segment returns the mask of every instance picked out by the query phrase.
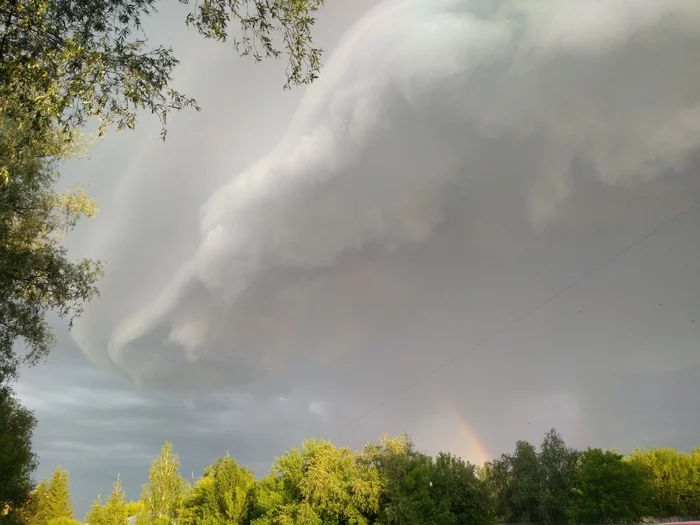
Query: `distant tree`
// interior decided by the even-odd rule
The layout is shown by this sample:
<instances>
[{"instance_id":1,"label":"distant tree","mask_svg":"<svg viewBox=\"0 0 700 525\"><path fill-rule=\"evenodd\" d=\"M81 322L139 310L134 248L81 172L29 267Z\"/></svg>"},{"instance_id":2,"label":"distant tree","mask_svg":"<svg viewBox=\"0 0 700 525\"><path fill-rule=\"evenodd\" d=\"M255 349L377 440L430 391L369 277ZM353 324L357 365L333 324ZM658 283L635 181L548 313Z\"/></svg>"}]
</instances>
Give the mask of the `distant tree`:
<instances>
[{"instance_id":1,"label":"distant tree","mask_svg":"<svg viewBox=\"0 0 700 525\"><path fill-rule=\"evenodd\" d=\"M126 497L119 478L119 476L113 486L113 490L103 509L103 525L126 525L128 516L126 506Z\"/></svg>"},{"instance_id":2,"label":"distant tree","mask_svg":"<svg viewBox=\"0 0 700 525\"><path fill-rule=\"evenodd\" d=\"M698 460L700 456L696 453L686 454L671 448L652 448L644 451L636 450L629 455L627 460L646 469L649 473L651 485L653 489L653 513L657 516L680 516L690 518L700 517L700 464Z\"/></svg>"},{"instance_id":3,"label":"distant tree","mask_svg":"<svg viewBox=\"0 0 700 525\"><path fill-rule=\"evenodd\" d=\"M566 512L569 500L576 481L578 460L580 456L580 452L566 446L562 436L553 429L546 434L541 446L539 454L540 480L538 522L547 525L558 525L566 522Z\"/></svg>"},{"instance_id":4,"label":"distant tree","mask_svg":"<svg viewBox=\"0 0 700 525\"><path fill-rule=\"evenodd\" d=\"M43 525L47 524L50 518L47 512L47 508L45 504L48 487L48 480L42 479L31 494L27 507L26 519L27 525Z\"/></svg>"},{"instance_id":5,"label":"distant tree","mask_svg":"<svg viewBox=\"0 0 700 525\"><path fill-rule=\"evenodd\" d=\"M80 525L80 522L73 518L63 517L58 517L60 518L55 518L49 521L49 525Z\"/></svg>"},{"instance_id":6,"label":"distant tree","mask_svg":"<svg viewBox=\"0 0 700 525\"><path fill-rule=\"evenodd\" d=\"M535 522L539 520L540 510L542 479L540 459L534 446L526 441L517 441L514 454L505 454L488 464L485 469L489 478L488 483L493 491L496 502L496 507L499 518L511 522Z\"/></svg>"},{"instance_id":7,"label":"distant tree","mask_svg":"<svg viewBox=\"0 0 700 525\"><path fill-rule=\"evenodd\" d=\"M692 474L691 490L694 495L700 494L700 448L696 448L691 451L689 457ZM700 519L700 498L693 498L695 499L687 502L687 509L686 516L696 520Z\"/></svg>"},{"instance_id":8,"label":"distant tree","mask_svg":"<svg viewBox=\"0 0 700 525\"><path fill-rule=\"evenodd\" d=\"M379 443L372 443L365 446L362 455L362 460L370 467L377 470L381 484L381 494L379 510L373 519L378 524L389 525L434 524L449 523L451 519L448 500L438 501L432 495L431 477L433 466L431 457L417 451L408 435L403 434L393 439L384 435Z\"/></svg>"},{"instance_id":9,"label":"distant tree","mask_svg":"<svg viewBox=\"0 0 700 525\"><path fill-rule=\"evenodd\" d=\"M588 449L581 457L576 483L567 513L573 524L633 524L638 523L651 511L649 503L652 493L646 471L634 463L623 461L623 456L614 452L597 449Z\"/></svg>"},{"instance_id":10,"label":"distant tree","mask_svg":"<svg viewBox=\"0 0 700 525\"><path fill-rule=\"evenodd\" d=\"M99 494L97 498L92 504L89 511L85 517L84 522L85 520L86 525L105 525L104 507L101 500L101 496Z\"/></svg>"},{"instance_id":11,"label":"distant tree","mask_svg":"<svg viewBox=\"0 0 700 525\"><path fill-rule=\"evenodd\" d=\"M380 484L376 471L367 467L354 452L347 448L337 448L328 441L311 439L304 442L300 449L293 449L277 459L270 473L256 487L252 495L252 506L250 518L254 525L293 524L318 524L339 525L344 524L369 525L367 516L377 512L379 504Z\"/></svg>"},{"instance_id":12,"label":"distant tree","mask_svg":"<svg viewBox=\"0 0 700 525\"><path fill-rule=\"evenodd\" d=\"M181 509L183 500L186 494L187 484L179 471L179 457L173 452L171 443L166 441L157 458L152 462L149 472L149 481L143 488L142 493L143 509L138 521L140 523L147 523L155 525L169 525L175 522Z\"/></svg>"},{"instance_id":13,"label":"distant tree","mask_svg":"<svg viewBox=\"0 0 700 525\"><path fill-rule=\"evenodd\" d=\"M14 519L17 512L27 504L33 487L31 476L37 465L36 457L32 450L32 436L36 421L32 413L21 405L9 387L0 387L0 509L8 509L7 520Z\"/></svg>"},{"instance_id":14,"label":"distant tree","mask_svg":"<svg viewBox=\"0 0 700 525\"><path fill-rule=\"evenodd\" d=\"M459 525L463 524L482 525L490 524L495 522L495 513L494 504L485 481L479 478L476 473L476 467L451 454L441 452L435 459L430 472L430 494L435 505L446 504L449 511L449 521L444 521L445 525Z\"/></svg>"},{"instance_id":15,"label":"distant tree","mask_svg":"<svg viewBox=\"0 0 700 525\"><path fill-rule=\"evenodd\" d=\"M138 500L136 501L129 501L125 503L126 512L128 517L137 516L142 512L143 506L143 500Z\"/></svg>"},{"instance_id":16,"label":"distant tree","mask_svg":"<svg viewBox=\"0 0 700 525\"><path fill-rule=\"evenodd\" d=\"M35 491L32 497L33 501L31 513L27 521L29 525L68 525L74 523L74 510L71 499L69 479L68 471L58 466L49 480L42 480Z\"/></svg>"},{"instance_id":17,"label":"distant tree","mask_svg":"<svg viewBox=\"0 0 700 525\"><path fill-rule=\"evenodd\" d=\"M254 473L248 469L239 466L234 459L227 455L223 458L219 458L214 464L207 467L203 477L196 482L184 503L180 523L187 525L199 525L203 524L214 525L236 525L242 523L248 511L248 496L255 482Z\"/></svg>"},{"instance_id":18,"label":"distant tree","mask_svg":"<svg viewBox=\"0 0 700 525\"><path fill-rule=\"evenodd\" d=\"M46 494L46 507L48 511L49 521L60 519L68 519L73 520L74 510L71 497L68 471L58 466L49 481Z\"/></svg>"}]
</instances>

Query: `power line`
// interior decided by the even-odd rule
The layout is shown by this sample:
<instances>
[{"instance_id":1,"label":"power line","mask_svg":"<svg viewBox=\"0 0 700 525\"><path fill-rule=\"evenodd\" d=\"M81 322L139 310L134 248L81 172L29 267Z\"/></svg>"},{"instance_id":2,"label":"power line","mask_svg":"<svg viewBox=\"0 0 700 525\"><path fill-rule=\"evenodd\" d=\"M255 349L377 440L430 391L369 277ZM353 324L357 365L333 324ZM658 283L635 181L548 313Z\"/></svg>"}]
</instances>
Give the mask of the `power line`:
<instances>
[{"instance_id":1,"label":"power line","mask_svg":"<svg viewBox=\"0 0 700 525\"><path fill-rule=\"evenodd\" d=\"M610 264L641 243L645 241L686 214L700 205L700 201L689 206L657 227L657 228L641 237L610 258L561 289L539 304L526 311L509 323L481 340L463 352L454 356L445 363L433 369L426 374L418 378L406 387L390 396L357 417L350 420L330 433L332 435L345 429L388 404L396 397L404 394L451 365L474 352L487 343L519 323L569 290Z\"/></svg>"}]
</instances>

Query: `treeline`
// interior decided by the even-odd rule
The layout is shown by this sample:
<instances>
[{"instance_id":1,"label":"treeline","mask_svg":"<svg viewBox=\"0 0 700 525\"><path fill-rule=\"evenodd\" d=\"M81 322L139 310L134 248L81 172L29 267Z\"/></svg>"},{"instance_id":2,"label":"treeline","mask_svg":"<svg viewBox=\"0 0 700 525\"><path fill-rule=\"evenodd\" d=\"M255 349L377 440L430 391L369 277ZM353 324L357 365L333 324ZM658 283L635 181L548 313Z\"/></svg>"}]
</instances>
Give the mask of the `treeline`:
<instances>
[{"instance_id":1,"label":"treeline","mask_svg":"<svg viewBox=\"0 0 700 525\"><path fill-rule=\"evenodd\" d=\"M179 459L167 442L150 467L149 476L138 501L128 501L118 477L111 494L104 500L98 496L84 520L87 525L125 525L131 516L137 525L298 525L434 525L491 524L499 522L526 522L546 524L638 523L647 517L681 516L687 518L700 518L700 448L688 453L658 448L636 451L627 456L598 448L581 451L567 447L561 436L553 430L546 435L539 449L524 441L518 441L513 452L478 467L447 452L432 457L417 450L406 434L366 445L361 452L312 438L276 459L268 475L256 481L254 474L227 455L204 469L203 476L190 485L179 472ZM51 478L40 483L25 507L15 514L18 522L27 525L75 525L67 472L59 467Z\"/></svg>"}]
</instances>

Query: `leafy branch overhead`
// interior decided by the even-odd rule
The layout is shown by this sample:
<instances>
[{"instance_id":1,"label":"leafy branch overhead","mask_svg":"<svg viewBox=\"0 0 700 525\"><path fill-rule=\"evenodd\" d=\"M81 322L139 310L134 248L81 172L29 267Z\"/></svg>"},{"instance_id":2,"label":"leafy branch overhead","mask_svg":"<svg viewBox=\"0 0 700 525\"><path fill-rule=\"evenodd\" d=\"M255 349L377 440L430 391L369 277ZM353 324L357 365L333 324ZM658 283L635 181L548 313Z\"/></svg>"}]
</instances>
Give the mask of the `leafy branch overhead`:
<instances>
[{"instance_id":1,"label":"leafy branch overhead","mask_svg":"<svg viewBox=\"0 0 700 525\"><path fill-rule=\"evenodd\" d=\"M186 17L187 25L195 27L204 37L225 41L229 38L229 25L233 21L240 27L241 35L233 40L234 47L243 56L252 56L257 62L267 58L278 59L286 55L288 62L286 71L287 79L284 87L288 89L293 85L307 84L318 78L322 50L313 46L311 31L315 21L316 12L323 6L324 0L206 0L196 3L195 9ZM181 3L188 4L190 0L181 0Z\"/></svg>"},{"instance_id":2,"label":"leafy branch overhead","mask_svg":"<svg viewBox=\"0 0 700 525\"><path fill-rule=\"evenodd\" d=\"M91 116L99 119L101 132L114 123L118 129L134 128L139 110L148 110L160 119L163 138L166 133L167 116L171 111L189 107L199 108L195 101L171 87L173 71L179 62L171 48L151 45L143 26L144 19L157 13L157 0L94 0L77 2L70 0L4 0L0 5L0 111L15 119L31 114L31 128L40 135L57 123L67 131L83 126ZM205 37L223 41L228 40L231 22L239 24L240 36L233 38L234 47L244 56L251 56L256 60L286 57L288 61L286 87L312 82L319 73L321 50L312 45L311 33L316 13L323 3L319 0L205 0L195 4L185 21Z\"/></svg>"}]
</instances>

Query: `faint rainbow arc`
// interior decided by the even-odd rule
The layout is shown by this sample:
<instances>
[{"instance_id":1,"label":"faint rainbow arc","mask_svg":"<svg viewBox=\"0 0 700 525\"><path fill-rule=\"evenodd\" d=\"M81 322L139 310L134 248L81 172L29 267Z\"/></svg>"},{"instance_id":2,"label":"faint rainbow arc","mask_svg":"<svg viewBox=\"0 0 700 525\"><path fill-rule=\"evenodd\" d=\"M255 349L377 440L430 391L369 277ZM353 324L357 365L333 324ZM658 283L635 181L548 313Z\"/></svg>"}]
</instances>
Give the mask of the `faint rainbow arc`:
<instances>
[{"instance_id":1,"label":"faint rainbow arc","mask_svg":"<svg viewBox=\"0 0 700 525\"><path fill-rule=\"evenodd\" d=\"M466 419L457 409L450 405L450 411L456 420L461 434L466 440L468 445L468 449L471 454L476 456L475 460L480 464L483 464L493 459L487 448L473 428L469 424ZM470 460L473 458L465 458Z\"/></svg>"}]
</instances>

